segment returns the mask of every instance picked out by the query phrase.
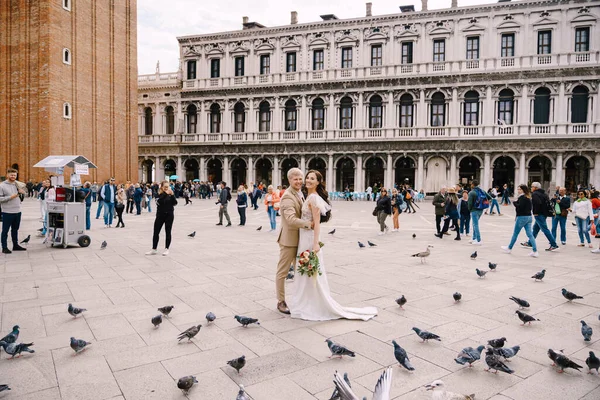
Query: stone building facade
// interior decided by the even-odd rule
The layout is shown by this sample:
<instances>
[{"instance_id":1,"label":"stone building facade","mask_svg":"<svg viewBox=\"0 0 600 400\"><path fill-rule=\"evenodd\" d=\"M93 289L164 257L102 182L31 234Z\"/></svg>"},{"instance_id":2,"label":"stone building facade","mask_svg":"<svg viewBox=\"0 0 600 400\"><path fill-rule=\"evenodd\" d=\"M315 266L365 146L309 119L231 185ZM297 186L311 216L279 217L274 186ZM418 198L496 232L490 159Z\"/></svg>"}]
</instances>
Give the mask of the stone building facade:
<instances>
[{"instance_id":1,"label":"stone building facade","mask_svg":"<svg viewBox=\"0 0 600 400\"><path fill-rule=\"evenodd\" d=\"M242 31L178 37L181 61L180 71L138 76L139 174L142 180L159 180L174 174L183 179L224 180L233 187L251 182L286 184L286 172L292 167L320 170L326 178L328 190L340 191L349 186L360 192L373 183L407 183L431 193L443 185L479 179L484 187L540 181L545 186L566 185L571 191L579 185L600 185L600 117L598 85L600 81L600 1L520 1L428 11L425 0L421 12L403 8L400 14L375 16L368 2L366 17L342 20L332 15L321 15L323 21L301 24L293 11L290 25L268 28L244 18Z\"/></svg>"},{"instance_id":2,"label":"stone building facade","mask_svg":"<svg viewBox=\"0 0 600 400\"><path fill-rule=\"evenodd\" d=\"M92 176L86 178L97 180L115 176L122 181L137 176L137 22L136 0L91 1L63 0L47 0L31 1L7 0L0 3L0 175L4 175L6 167L18 167L20 179L40 179L48 174L32 165L49 155L84 155L98 166L98 170L91 170Z\"/></svg>"}]
</instances>

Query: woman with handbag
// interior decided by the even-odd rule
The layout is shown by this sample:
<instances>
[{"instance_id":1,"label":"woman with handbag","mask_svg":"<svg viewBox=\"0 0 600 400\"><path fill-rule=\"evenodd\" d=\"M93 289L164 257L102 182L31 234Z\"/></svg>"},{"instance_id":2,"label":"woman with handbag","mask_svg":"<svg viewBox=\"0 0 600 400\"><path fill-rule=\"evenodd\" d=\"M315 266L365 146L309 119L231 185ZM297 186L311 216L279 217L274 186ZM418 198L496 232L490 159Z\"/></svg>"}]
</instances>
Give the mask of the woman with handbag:
<instances>
[{"instance_id":1,"label":"woman with handbag","mask_svg":"<svg viewBox=\"0 0 600 400\"><path fill-rule=\"evenodd\" d=\"M274 189L272 185L269 185L267 191L265 198L264 203L266 207L269 218L271 230L269 231L276 231L276 215L280 205L280 199L278 193Z\"/></svg>"},{"instance_id":2,"label":"woman with handbag","mask_svg":"<svg viewBox=\"0 0 600 400\"><path fill-rule=\"evenodd\" d=\"M124 209L125 209L125 203L128 201L127 196L123 187L123 185L121 185L117 192L115 208L118 220L116 227L119 228L119 227L124 228L125 226L122 218Z\"/></svg>"},{"instance_id":3,"label":"woman with handbag","mask_svg":"<svg viewBox=\"0 0 600 400\"><path fill-rule=\"evenodd\" d=\"M382 187L380 191L380 195L377 200L377 204L373 214L375 214L376 212L377 220L380 226L380 231L377 235L384 235L388 231L388 227L385 223L385 221L390 214L392 214L392 208L391 199L388 195L387 188Z\"/></svg>"},{"instance_id":4,"label":"woman with handbag","mask_svg":"<svg viewBox=\"0 0 600 400\"><path fill-rule=\"evenodd\" d=\"M593 248L591 242L589 230L590 226L590 221L593 221L593 210L591 201L587 198L584 190L577 190L577 200L575 200L572 206L572 211L575 216L576 223L580 240L578 247L584 247L584 236L588 244L589 248Z\"/></svg>"}]
</instances>

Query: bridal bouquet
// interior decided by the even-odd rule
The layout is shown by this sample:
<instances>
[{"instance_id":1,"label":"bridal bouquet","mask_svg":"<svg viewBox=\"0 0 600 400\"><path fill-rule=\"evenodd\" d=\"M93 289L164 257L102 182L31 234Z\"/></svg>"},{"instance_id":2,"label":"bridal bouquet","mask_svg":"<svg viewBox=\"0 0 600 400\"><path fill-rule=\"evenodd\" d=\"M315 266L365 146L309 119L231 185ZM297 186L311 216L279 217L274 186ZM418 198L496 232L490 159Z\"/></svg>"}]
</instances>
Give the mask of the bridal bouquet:
<instances>
[{"instance_id":1,"label":"bridal bouquet","mask_svg":"<svg viewBox=\"0 0 600 400\"><path fill-rule=\"evenodd\" d=\"M306 275L311 278L314 274L322 275L322 271L320 269L320 265L319 260L317 255L314 251L304 250L298 257L299 261L299 265L297 271L302 275ZM319 246L322 248L325 244L319 241Z\"/></svg>"}]
</instances>

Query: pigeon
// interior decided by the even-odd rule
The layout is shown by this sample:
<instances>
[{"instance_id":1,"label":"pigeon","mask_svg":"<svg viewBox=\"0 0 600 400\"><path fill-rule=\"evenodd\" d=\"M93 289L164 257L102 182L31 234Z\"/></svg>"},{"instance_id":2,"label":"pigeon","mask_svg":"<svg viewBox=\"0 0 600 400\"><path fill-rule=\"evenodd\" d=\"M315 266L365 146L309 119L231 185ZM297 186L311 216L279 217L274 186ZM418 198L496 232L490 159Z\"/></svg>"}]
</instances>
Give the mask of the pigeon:
<instances>
[{"instance_id":1,"label":"pigeon","mask_svg":"<svg viewBox=\"0 0 600 400\"><path fill-rule=\"evenodd\" d=\"M538 272L531 277L532 278L536 281L542 281L545 276L546 271L544 268L542 271Z\"/></svg>"},{"instance_id":2,"label":"pigeon","mask_svg":"<svg viewBox=\"0 0 600 400\"><path fill-rule=\"evenodd\" d=\"M104 240L101 244L101 250L104 250L107 246L107 242L105 241Z\"/></svg>"},{"instance_id":3,"label":"pigeon","mask_svg":"<svg viewBox=\"0 0 600 400\"><path fill-rule=\"evenodd\" d=\"M362 243L359 241L358 240L358 244L359 248L365 248L366 246Z\"/></svg>"},{"instance_id":4,"label":"pigeon","mask_svg":"<svg viewBox=\"0 0 600 400\"><path fill-rule=\"evenodd\" d=\"M249 400L249 399L246 394L244 387L242 384L239 384L239 389L240 387L238 394L236 398L236 400Z\"/></svg>"},{"instance_id":5,"label":"pigeon","mask_svg":"<svg viewBox=\"0 0 600 400\"><path fill-rule=\"evenodd\" d=\"M329 235L334 235L336 231L336 229L331 230L333 231L328 232Z\"/></svg>"},{"instance_id":6,"label":"pigeon","mask_svg":"<svg viewBox=\"0 0 600 400\"><path fill-rule=\"evenodd\" d=\"M407 300L403 294L401 297L395 300L398 305L399 305L401 309L403 309L403 305L405 305L407 301Z\"/></svg>"},{"instance_id":7,"label":"pigeon","mask_svg":"<svg viewBox=\"0 0 600 400\"><path fill-rule=\"evenodd\" d=\"M508 361L508 359L513 357L517 354L520 349L519 345L515 346L506 348L504 347L496 349L494 349L494 352L498 355L504 357L504 359Z\"/></svg>"},{"instance_id":8,"label":"pigeon","mask_svg":"<svg viewBox=\"0 0 600 400\"><path fill-rule=\"evenodd\" d=\"M161 314L154 316L151 320L151 321L155 328L158 328L160 324L161 324L163 320L162 319L162 315Z\"/></svg>"},{"instance_id":9,"label":"pigeon","mask_svg":"<svg viewBox=\"0 0 600 400\"><path fill-rule=\"evenodd\" d=\"M434 340L441 341L441 339L439 336L427 331L423 331L417 327L413 327L412 330L425 342L429 340Z\"/></svg>"},{"instance_id":10,"label":"pigeon","mask_svg":"<svg viewBox=\"0 0 600 400\"><path fill-rule=\"evenodd\" d=\"M247 327L250 324L257 323L255 324L260 325L260 322L259 324L258 319L242 316L235 315L234 317L243 327Z\"/></svg>"},{"instance_id":11,"label":"pigeon","mask_svg":"<svg viewBox=\"0 0 600 400\"><path fill-rule=\"evenodd\" d=\"M0 384L0 392L11 390L11 389L8 385L4 384Z\"/></svg>"},{"instance_id":12,"label":"pigeon","mask_svg":"<svg viewBox=\"0 0 600 400\"><path fill-rule=\"evenodd\" d=\"M241 357L227 361L227 364L234 368L238 373L239 375L239 371L245 366L246 362L245 355L242 355Z\"/></svg>"},{"instance_id":13,"label":"pigeon","mask_svg":"<svg viewBox=\"0 0 600 400\"><path fill-rule=\"evenodd\" d=\"M462 350L455 359L454 359L456 363L463 365L468 362L470 368L473 363L479 360L481 356L481 352L485 349L485 346L481 345L475 349L471 347L467 347L462 349Z\"/></svg>"},{"instance_id":14,"label":"pigeon","mask_svg":"<svg viewBox=\"0 0 600 400\"><path fill-rule=\"evenodd\" d=\"M412 235L413 240L414 239L416 239L416 235L414 232Z\"/></svg>"},{"instance_id":15,"label":"pigeon","mask_svg":"<svg viewBox=\"0 0 600 400\"><path fill-rule=\"evenodd\" d=\"M499 339L493 339L488 341L488 345L492 347L493 348L500 348L504 347L505 342L507 341L505 337L503 337Z\"/></svg>"},{"instance_id":16,"label":"pigeon","mask_svg":"<svg viewBox=\"0 0 600 400\"><path fill-rule=\"evenodd\" d=\"M193 326L182 332L178 335L178 338L180 342L183 338L188 338L188 342L192 340L191 339L197 335L201 328L203 326L199 324L200 325L194 326Z\"/></svg>"},{"instance_id":17,"label":"pigeon","mask_svg":"<svg viewBox=\"0 0 600 400\"><path fill-rule=\"evenodd\" d=\"M189 391L195 383L199 383L198 382L195 376L186 376L179 379L177 383L177 387L182 390L183 393L187 395Z\"/></svg>"},{"instance_id":18,"label":"pigeon","mask_svg":"<svg viewBox=\"0 0 600 400\"><path fill-rule=\"evenodd\" d=\"M387 367L378 380L373 392L372 400L389 400L390 396L392 376L392 367ZM334 383L340 394L340 400L360 400L357 396L346 382L342 378L336 370L334 377ZM366 397L362 399L366 400Z\"/></svg>"},{"instance_id":19,"label":"pigeon","mask_svg":"<svg viewBox=\"0 0 600 400\"><path fill-rule=\"evenodd\" d=\"M340 394L338 390L337 386L336 386L329 400L341 400ZM349 388L351 388L351 384L349 380L348 375L347 373L344 373L343 378Z\"/></svg>"},{"instance_id":20,"label":"pigeon","mask_svg":"<svg viewBox=\"0 0 600 400\"><path fill-rule=\"evenodd\" d=\"M344 355L352 357L356 357L354 352L339 344L335 343L329 339L326 339L327 344L331 353L330 359L333 356L340 356L342 359Z\"/></svg>"},{"instance_id":21,"label":"pigeon","mask_svg":"<svg viewBox=\"0 0 600 400\"><path fill-rule=\"evenodd\" d=\"M578 295L563 288L562 290L562 294L570 303L572 300L579 299L583 299L583 297Z\"/></svg>"},{"instance_id":22,"label":"pigeon","mask_svg":"<svg viewBox=\"0 0 600 400\"><path fill-rule=\"evenodd\" d=\"M440 380L437 380L425 386L426 390L432 390L432 400L475 400L475 394L468 395L464 395L456 393L446 391L444 382Z\"/></svg>"},{"instance_id":23,"label":"pigeon","mask_svg":"<svg viewBox=\"0 0 600 400\"><path fill-rule=\"evenodd\" d=\"M515 312L523 323L524 324L520 324L523 326L527 323L529 323L530 326L531 324L531 322L536 321L540 321L540 320L534 317L519 310L516 310Z\"/></svg>"},{"instance_id":24,"label":"pigeon","mask_svg":"<svg viewBox=\"0 0 600 400\"><path fill-rule=\"evenodd\" d=\"M187 237L194 238L196 235L196 231L194 231L186 236L189 236Z\"/></svg>"},{"instance_id":25,"label":"pigeon","mask_svg":"<svg viewBox=\"0 0 600 400\"><path fill-rule=\"evenodd\" d=\"M12 331L3 338L0 341L3 341L9 344L11 343L15 343L19 336L20 330L19 332L20 327L18 325L14 325L16 326L13 326Z\"/></svg>"},{"instance_id":26,"label":"pigeon","mask_svg":"<svg viewBox=\"0 0 600 400\"><path fill-rule=\"evenodd\" d=\"M207 324L211 323L209 322L214 322L216 318L215 314L211 312L208 312L205 317L207 321Z\"/></svg>"},{"instance_id":27,"label":"pigeon","mask_svg":"<svg viewBox=\"0 0 600 400\"><path fill-rule=\"evenodd\" d=\"M367 242L370 248L371 247L375 247L378 246L370 241L367 241Z\"/></svg>"},{"instance_id":28,"label":"pigeon","mask_svg":"<svg viewBox=\"0 0 600 400\"><path fill-rule=\"evenodd\" d=\"M480 269L476 268L476 272L480 279L481 278L485 278L485 274L486 275L488 271L478 270Z\"/></svg>"},{"instance_id":29,"label":"pigeon","mask_svg":"<svg viewBox=\"0 0 600 400\"><path fill-rule=\"evenodd\" d=\"M555 365L561 368L557 372L561 373L565 371L563 370L569 368L575 369L578 371L583 367L572 361L568 357L563 354L556 353L551 349L549 349L548 352L549 357L554 361Z\"/></svg>"},{"instance_id":30,"label":"pigeon","mask_svg":"<svg viewBox=\"0 0 600 400\"><path fill-rule=\"evenodd\" d=\"M31 236L32 235L28 235L27 237L20 242L20 244L25 244L29 243Z\"/></svg>"},{"instance_id":31,"label":"pigeon","mask_svg":"<svg viewBox=\"0 0 600 400\"><path fill-rule=\"evenodd\" d=\"M470 257L472 259L470 260L475 260L477 257L478 256L477 251L476 251L472 253Z\"/></svg>"},{"instance_id":32,"label":"pigeon","mask_svg":"<svg viewBox=\"0 0 600 400\"><path fill-rule=\"evenodd\" d=\"M68 313L74 317L76 318L79 315L86 311L87 311L87 309L74 307L70 302L68 305Z\"/></svg>"},{"instance_id":33,"label":"pigeon","mask_svg":"<svg viewBox=\"0 0 600 400\"><path fill-rule=\"evenodd\" d=\"M70 347L76 352L74 353L78 353L83 350L86 346L91 345L91 343L84 340L78 339L71 337L70 340Z\"/></svg>"},{"instance_id":34,"label":"pigeon","mask_svg":"<svg viewBox=\"0 0 600 400\"><path fill-rule=\"evenodd\" d=\"M600 358L596 357L593 351L589 351L589 356L586 360L586 365L588 366L589 372L587 373L591 374L593 369L595 369L598 375L598 371L600 367Z\"/></svg>"},{"instance_id":35,"label":"pigeon","mask_svg":"<svg viewBox=\"0 0 600 400\"><path fill-rule=\"evenodd\" d=\"M530 306L530 305L526 300L511 296L509 299L513 301L521 307L519 308L529 308Z\"/></svg>"},{"instance_id":36,"label":"pigeon","mask_svg":"<svg viewBox=\"0 0 600 400\"><path fill-rule=\"evenodd\" d=\"M593 331L592 327L588 326L585 321L582 320L580 321L582 325L581 328L581 332L584 338L584 342L585 341L589 342L591 339L593 332Z\"/></svg>"},{"instance_id":37,"label":"pigeon","mask_svg":"<svg viewBox=\"0 0 600 400\"><path fill-rule=\"evenodd\" d=\"M497 267L497 264L495 263L490 262L489 261L488 266L490 270L495 272Z\"/></svg>"},{"instance_id":38,"label":"pigeon","mask_svg":"<svg viewBox=\"0 0 600 400\"><path fill-rule=\"evenodd\" d=\"M395 340L391 340L394 346L394 355L399 364L405 368L410 371L414 371L415 369L411 364L408 356L405 350L399 345L397 343Z\"/></svg>"},{"instance_id":39,"label":"pigeon","mask_svg":"<svg viewBox=\"0 0 600 400\"><path fill-rule=\"evenodd\" d=\"M259 226L256 230L256 231L260 231L262 228L262 226Z\"/></svg>"},{"instance_id":40,"label":"pigeon","mask_svg":"<svg viewBox=\"0 0 600 400\"><path fill-rule=\"evenodd\" d=\"M426 250L422 252L421 252L411 255L411 257L419 257L421 261L421 263L424 263L426 258L429 257L430 253L430 248L434 248L433 247L432 245L428 245Z\"/></svg>"},{"instance_id":41,"label":"pigeon","mask_svg":"<svg viewBox=\"0 0 600 400\"><path fill-rule=\"evenodd\" d=\"M28 348L35 343L8 343L0 340L0 345L4 350L8 354L12 356L13 359L15 356L20 357L21 352L26 351L24 352L35 353L35 351Z\"/></svg>"},{"instance_id":42,"label":"pigeon","mask_svg":"<svg viewBox=\"0 0 600 400\"><path fill-rule=\"evenodd\" d=\"M491 370L495 370L495 375L499 371L504 372L510 374L514 373L514 371L501 361L498 355L494 354L493 348L487 348L486 354L485 361L488 367L485 371L488 372Z\"/></svg>"},{"instance_id":43,"label":"pigeon","mask_svg":"<svg viewBox=\"0 0 600 400\"><path fill-rule=\"evenodd\" d=\"M172 310L173 310L174 306L173 305L169 305L156 309L160 312L166 317L168 318L169 315Z\"/></svg>"},{"instance_id":44,"label":"pigeon","mask_svg":"<svg viewBox=\"0 0 600 400\"><path fill-rule=\"evenodd\" d=\"M462 298L462 294L458 292L455 292L453 295L453 297L455 301L455 302L459 302Z\"/></svg>"}]
</instances>

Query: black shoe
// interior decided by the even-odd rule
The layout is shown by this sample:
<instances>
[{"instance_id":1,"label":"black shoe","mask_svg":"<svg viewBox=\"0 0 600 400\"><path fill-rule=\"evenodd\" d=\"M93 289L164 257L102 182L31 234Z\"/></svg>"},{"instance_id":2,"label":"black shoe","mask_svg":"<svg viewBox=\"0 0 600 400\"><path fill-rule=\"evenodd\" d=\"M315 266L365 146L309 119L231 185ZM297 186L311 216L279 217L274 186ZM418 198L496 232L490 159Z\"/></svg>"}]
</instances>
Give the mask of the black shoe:
<instances>
[{"instance_id":1,"label":"black shoe","mask_svg":"<svg viewBox=\"0 0 600 400\"><path fill-rule=\"evenodd\" d=\"M224 224L220 223L217 223L216 226L221 226Z\"/></svg>"},{"instance_id":2,"label":"black shoe","mask_svg":"<svg viewBox=\"0 0 600 400\"><path fill-rule=\"evenodd\" d=\"M457 237L453 240L459 241L462 239L459 237Z\"/></svg>"},{"instance_id":3,"label":"black shoe","mask_svg":"<svg viewBox=\"0 0 600 400\"><path fill-rule=\"evenodd\" d=\"M19 245L15 245L15 247L14 245L12 251L26 251L27 249Z\"/></svg>"},{"instance_id":4,"label":"black shoe","mask_svg":"<svg viewBox=\"0 0 600 400\"><path fill-rule=\"evenodd\" d=\"M523 242L519 244L521 245L521 246L525 248L532 248L532 245L527 242Z\"/></svg>"},{"instance_id":5,"label":"black shoe","mask_svg":"<svg viewBox=\"0 0 600 400\"><path fill-rule=\"evenodd\" d=\"M11 251L7 248L2 248L2 253L5 254L10 254L13 252Z\"/></svg>"},{"instance_id":6,"label":"black shoe","mask_svg":"<svg viewBox=\"0 0 600 400\"><path fill-rule=\"evenodd\" d=\"M229 223L225 226L228 227L233 226L231 225L233 224Z\"/></svg>"},{"instance_id":7,"label":"black shoe","mask_svg":"<svg viewBox=\"0 0 600 400\"><path fill-rule=\"evenodd\" d=\"M439 233L440 234L434 234L435 236L441 239L443 238L443 234Z\"/></svg>"}]
</instances>

